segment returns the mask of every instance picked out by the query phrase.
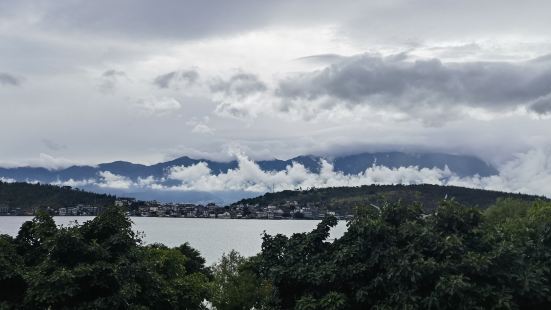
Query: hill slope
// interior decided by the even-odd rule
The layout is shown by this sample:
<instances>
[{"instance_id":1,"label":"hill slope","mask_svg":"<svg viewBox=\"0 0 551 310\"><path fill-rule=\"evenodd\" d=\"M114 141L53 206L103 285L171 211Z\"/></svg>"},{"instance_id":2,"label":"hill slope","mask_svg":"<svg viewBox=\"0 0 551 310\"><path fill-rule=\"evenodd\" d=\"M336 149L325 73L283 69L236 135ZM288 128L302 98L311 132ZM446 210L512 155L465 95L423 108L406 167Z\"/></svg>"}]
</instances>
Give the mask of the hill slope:
<instances>
[{"instance_id":1,"label":"hill slope","mask_svg":"<svg viewBox=\"0 0 551 310\"><path fill-rule=\"evenodd\" d=\"M420 202L427 210L435 208L439 202L445 198L454 199L464 205L475 206L482 208L487 208L496 202L500 198L511 198L530 201L538 199L548 200L544 197L484 190L452 186L443 186L422 184L420 185L368 185L357 187L341 187L313 189L302 191L285 191L274 193L270 193L254 198L244 199L234 204L265 205L282 205L290 201L296 201L301 205L310 204L336 211L346 211L356 206L371 204L381 204L385 202L396 202L400 200L406 203Z\"/></svg>"},{"instance_id":2,"label":"hill slope","mask_svg":"<svg viewBox=\"0 0 551 310\"><path fill-rule=\"evenodd\" d=\"M76 205L81 204L98 207L103 207L109 205L113 205L115 200L115 196L92 193L66 187L61 187L52 185L21 183L10 183L0 182L0 207L7 207L13 209L19 208L25 212L37 208L42 208L49 207L55 209L63 207L72 207Z\"/></svg>"}]
</instances>

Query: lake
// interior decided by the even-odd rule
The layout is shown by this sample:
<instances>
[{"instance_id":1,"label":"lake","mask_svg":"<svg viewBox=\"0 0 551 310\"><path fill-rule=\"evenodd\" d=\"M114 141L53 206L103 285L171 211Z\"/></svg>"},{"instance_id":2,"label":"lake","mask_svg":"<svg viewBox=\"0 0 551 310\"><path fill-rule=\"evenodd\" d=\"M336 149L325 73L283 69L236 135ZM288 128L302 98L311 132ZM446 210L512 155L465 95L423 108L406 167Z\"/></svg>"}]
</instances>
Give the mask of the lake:
<instances>
[{"instance_id":1,"label":"lake","mask_svg":"<svg viewBox=\"0 0 551 310\"><path fill-rule=\"evenodd\" d=\"M133 225L135 230L145 233L144 242L149 243L162 243L168 246L176 246L188 241L195 248L199 250L209 265L217 261L222 255L233 249L245 256L250 256L258 253L261 248L261 235L264 230L270 234L284 234L288 236L294 233L305 232L312 230L320 222L312 220L255 220L221 219L179 218L153 217L132 217ZM0 234L7 234L15 236L23 222L32 219L32 217L22 216L0 216ZM54 217L55 222L59 225L73 225L75 220L82 223L94 217L74 217L68 216L66 217ZM330 238L337 238L343 235L346 230L346 221L339 221L338 225L332 229Z\"/></svg>"}]
</instances>

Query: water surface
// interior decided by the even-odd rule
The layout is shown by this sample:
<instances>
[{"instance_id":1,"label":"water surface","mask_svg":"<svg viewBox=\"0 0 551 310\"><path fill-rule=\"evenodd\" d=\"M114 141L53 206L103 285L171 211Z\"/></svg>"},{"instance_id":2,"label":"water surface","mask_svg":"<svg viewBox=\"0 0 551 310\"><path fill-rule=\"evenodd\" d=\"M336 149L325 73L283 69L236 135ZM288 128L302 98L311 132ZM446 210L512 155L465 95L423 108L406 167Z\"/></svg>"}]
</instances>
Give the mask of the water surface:
<instances>
[{"instance_id":1,"label":"water surface","mask_svg":"<svg viewBox=\"0 0 551 310\"><path fill-rule=\"evenodd\" d=\"M261 236L264 230L270 234L284 234L288 236L294 233L311 231L320 221L308 220L253 220L219 219L181 218L147 217L132 217L134 229L145 234L144 241L148 243L162 243L168 246L176 246L188 241L194 248L198 249L209 264L216 262L222 255L233 249L246 256L257 254L261 248ZM23 222L32 219L32 217L22 216L0 216L0 234L7 234L15 236ZM58 225L73 225L75 220L81 223L94 217L68 217L53 217ZM332 229L330 238L338 238L346 231L346 223L341 220L336 227Z\"/></svg>"}]
</instances>

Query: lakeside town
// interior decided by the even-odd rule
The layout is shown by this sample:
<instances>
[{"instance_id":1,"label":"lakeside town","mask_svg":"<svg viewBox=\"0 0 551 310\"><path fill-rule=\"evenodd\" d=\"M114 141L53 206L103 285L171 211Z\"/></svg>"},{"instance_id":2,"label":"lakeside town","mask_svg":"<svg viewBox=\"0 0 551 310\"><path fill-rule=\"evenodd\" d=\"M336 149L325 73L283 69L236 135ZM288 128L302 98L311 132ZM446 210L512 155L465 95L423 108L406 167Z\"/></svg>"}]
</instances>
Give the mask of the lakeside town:
<instances>
[{"instance_id":1,"label":"lakeside town","mask_svg":"<svg viewBox=\"0 0 551 310\"><path fill-rule=\"evenodd\" d=\"M334 211L330 211L316 203L311 203L301 204L296 201L289 201L276 205L242 204L236 204L228 206L221 206L214 203L201 204L183 203L161 203L157 201L140 201L133 198L118 198L114 203L115 206L127 210L127 214L132 217L159 217L192 218L231 219L256 219L279 220L317 220L325 218L327 216L333 216L339 219L348 219L352 217L352 214L342 214ZM83 204L78 204L71 207L64 207L55 209L47 206L39 208L54 216L96 216L101 212L102 207ZM19 208L11 208L5 205L0 205L0 216L33 216L39 209L27 210L23 210Z\"/></svg>"}]
</instances>

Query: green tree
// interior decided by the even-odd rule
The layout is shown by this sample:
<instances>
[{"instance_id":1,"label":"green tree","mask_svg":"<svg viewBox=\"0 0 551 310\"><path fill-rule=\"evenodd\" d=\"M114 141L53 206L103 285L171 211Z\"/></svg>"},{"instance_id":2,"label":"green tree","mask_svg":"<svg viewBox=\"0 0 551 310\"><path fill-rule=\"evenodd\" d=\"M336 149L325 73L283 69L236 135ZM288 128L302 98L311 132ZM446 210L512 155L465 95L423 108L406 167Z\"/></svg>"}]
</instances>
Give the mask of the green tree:
<instances>
[{"instance_id":1,"label":"green tree","mask_svg":"<svg viewBox=\"0 0 551 310\"><path fill-rule=\"evenodd\" d=\"M213 266L213 280L211 285L212 293L212 299L210 300L215 308L219 310L232 310L253 309L251 308L259 309L263 308L267 303L271 293L271 288L266 282L261 280L254 271L251 262L254 258L248 259L241 256L235 251L231 251L230 253L224 254L220 261Z\"/></svg>"},{"instance_id":2,"label":"green tree","mask_svg":"<svg viewBox=\"0 0 551 310\"><path fill-rule=\"evenodd\" d=\"M58 309L200 309L204 300L209 297L209 283L202 259L196 251L187 245L172 249L161 245L143 246L138 236L132 229L132 223L122 210L115 208L108 208L104 213L81 225L58 228L48 214L39 214L34 220L24 223L15 241L3 235L0 239L0 267L5 267L0 274L0 285L12 286L0 293L0 305L5 308ZM189 259L184 253L190 254Z\"/></svg>"},{"instance_id":3,"label":"green tree","mask_svg":"<svg viewBox=\"0 0 551 310\"><path fill-rule=\"evenodd\" d=\"M4 235L0 235L0 309L13 309L17 308L17 305L21 304L25 295L27 288L27 283L24 277L25 267L23 258L17 253L17 249L14 241L10 236Z\"/></svg>"},{"instance_id":4,"label":"green tree","mask_svg":"<svg viewBox=\"0 0 551 310\"><path fill-rule=\"evenodd\" d=\"M419 205L385 204L378 210L374 208L360 208L349 223L347 232L334 242L328 241L329 229L337 223L334 219L325 219L311 232L290 236L265 236L258 262L261 278L271 282L279 309L525 309L551 309L550 291L551 287L551 203L538 202L528 207L522 204L518 207L526 210L512 210L515 201L500 201L494 209L483 214L479 209L462 206L453 201L445 201L433 212L425 213Z\"/></svg>"},{"instance_id":5,"label":"green tree","mask_svg":"<svg viewBox=\"0 0 551 310\"><path fill-rule=\"evenodd\" d=\"M15 241L17 248L19 254L23 256L26 264L33 265L40 263L46 257L48 249L48 243L57 232L56 224L50 215L44 211L38 211L33 220L24 222L18 233Z\"/></svg>"}]
</instances>

